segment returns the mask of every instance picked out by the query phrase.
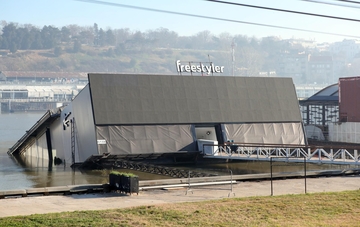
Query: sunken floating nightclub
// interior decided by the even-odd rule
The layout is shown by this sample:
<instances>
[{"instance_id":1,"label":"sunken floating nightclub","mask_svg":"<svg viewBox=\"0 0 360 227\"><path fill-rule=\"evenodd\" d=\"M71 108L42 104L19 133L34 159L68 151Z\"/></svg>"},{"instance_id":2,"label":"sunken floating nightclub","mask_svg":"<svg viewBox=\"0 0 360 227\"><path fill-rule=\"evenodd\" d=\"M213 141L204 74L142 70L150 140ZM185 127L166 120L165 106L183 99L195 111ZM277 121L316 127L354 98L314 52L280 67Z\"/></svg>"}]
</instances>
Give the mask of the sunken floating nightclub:
<instances>
[{"instance_id":1,"label":"sunken floating nightclub","mask_svg":"<svg viewBox=\"0 0 360 227\"><path fill-rule=\"evenodd\" d=\"M161 157L180 157L201 155L202 149L201 142L216 144L223 144L227 141L234 141L240 143L284 144L303 145L307 143L295 89L292 78L256 77L197 76L161 75L111 74L97 74L89 73L88 78L88 83L67 106L47 111L43 117L11 148L8 153L12 155L19 155L49 160L49 164L56 162L64 162L71 165L83 163L98 157L115 159L147 159Z\"/></svg>"}]
</instances>

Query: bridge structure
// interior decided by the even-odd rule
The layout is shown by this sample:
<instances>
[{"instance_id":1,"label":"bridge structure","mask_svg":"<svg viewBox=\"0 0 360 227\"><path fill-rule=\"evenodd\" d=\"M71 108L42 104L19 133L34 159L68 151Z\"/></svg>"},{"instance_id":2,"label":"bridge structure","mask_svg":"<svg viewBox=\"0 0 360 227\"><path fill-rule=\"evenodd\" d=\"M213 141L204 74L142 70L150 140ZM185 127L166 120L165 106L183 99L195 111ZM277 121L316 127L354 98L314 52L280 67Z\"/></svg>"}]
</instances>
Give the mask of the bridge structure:
<instances>
[{"instance_id":1,"label":"bridge structure","mask_svg":"<svg viewBox=\"0 0 360 227\"><path fill-rule=\"evenodd\" d=\"M232 143L230 144L215 145L211 144L204 144L203 151L204 158L215 159L248 160L267 161L271 161L294 162L303 162L325 164L337 164L356 165L360 165L360 157L359 153L360 145L349 145L309 146L300 146L277 144L260 144L250 143L246 144L240 143Z\"/></svg>"}]
</instances>

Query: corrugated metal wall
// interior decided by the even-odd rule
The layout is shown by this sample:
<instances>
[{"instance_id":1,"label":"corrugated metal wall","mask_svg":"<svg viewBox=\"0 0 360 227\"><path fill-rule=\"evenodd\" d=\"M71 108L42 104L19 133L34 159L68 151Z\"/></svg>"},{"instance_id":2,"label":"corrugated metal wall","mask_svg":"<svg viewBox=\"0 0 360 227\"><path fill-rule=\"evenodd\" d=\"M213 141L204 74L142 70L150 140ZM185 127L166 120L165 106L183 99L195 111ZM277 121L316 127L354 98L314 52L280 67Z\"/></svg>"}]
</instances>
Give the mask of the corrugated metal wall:
<instances>
[{"instance_id":1,"label":"corrugated metal wall","mask_svg":"<svg viewBox=\"0 0 360 227\"><path fill-rule=\"evenodd\" d=\"M263 122L302 122L294 85L291 78L255 77L240 77L210 76L206 77L196 76L143 75L109 74L89 74L89 80L96 125L136 125L151 124L155 125L168 124L218 123Z\"/></svg>"},{"instance_id":2,"label":"corrugated metal wall","mask_svg":"<svg viewBox=\"0 0 360 227\"><path fill-rule=\"evenodd\" d=\"M76 162L78 161L82 162L92 155L99 154L97 147L96 139L96 135L94 121L89 88L87 85L78 95L72 103L72 117L74 121L75 125L76 145L76 149L79 151L76 154Z\"/></svg>"}]
</instances>

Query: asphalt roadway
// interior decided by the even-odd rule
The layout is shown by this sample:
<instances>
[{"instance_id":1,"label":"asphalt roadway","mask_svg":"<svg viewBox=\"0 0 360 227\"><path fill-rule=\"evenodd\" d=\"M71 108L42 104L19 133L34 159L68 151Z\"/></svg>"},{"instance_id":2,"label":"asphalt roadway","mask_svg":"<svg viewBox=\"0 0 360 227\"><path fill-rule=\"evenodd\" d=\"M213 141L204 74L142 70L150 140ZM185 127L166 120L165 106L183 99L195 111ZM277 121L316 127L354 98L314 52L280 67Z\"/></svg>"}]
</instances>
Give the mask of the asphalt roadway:
<instances>
[{"instance_id":1,"label":"asphalt roadway","mask_svg":"<svg viewBox=\"0 0 360 227\"><path fill-rule=\"evenodd\" d=\"M190 202L237 197L264 196L271 196L271 181L268 180L264 181L253 181L237 182L236 184L216 185L190 188L162 189L144 191L140 191L138 195L134 194L130 195L113 192L107 193L80 194L66 195L31 196L20 198L12 198L0 199L0 217L37 214L53 213L70 211L91 210L119 209L147 205L152 205L170 203ZM356 175L354 176L328 177L314 178L306 178L306 185L307 193L324 192L331 192L351 190L360 190L360 176ZM298 194L305 193L305 179L285 179L273 181L273 195L294 194Z\"/></svg>"}]
</instances>

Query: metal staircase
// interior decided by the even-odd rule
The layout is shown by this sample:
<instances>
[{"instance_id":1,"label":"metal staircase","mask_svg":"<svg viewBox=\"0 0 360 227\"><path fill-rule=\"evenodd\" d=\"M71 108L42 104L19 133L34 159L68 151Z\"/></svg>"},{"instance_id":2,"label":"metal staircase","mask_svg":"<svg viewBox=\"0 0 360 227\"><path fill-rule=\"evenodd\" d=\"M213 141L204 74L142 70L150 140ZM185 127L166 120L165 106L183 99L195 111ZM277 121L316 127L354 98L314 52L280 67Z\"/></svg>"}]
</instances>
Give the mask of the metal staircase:
<instances>
[{"instance_id":1,"label":"metal staircase","mask_svg":"<svg viewBox=\"0 0 360 227\"><path fill-rule=\"evenodd\" d=\"M72 167L75 163L75 153L76 149L75 145L76 147L75 128L75 118L71 119L71 147L72 163Z\"/></svg>"}]
</instances>

